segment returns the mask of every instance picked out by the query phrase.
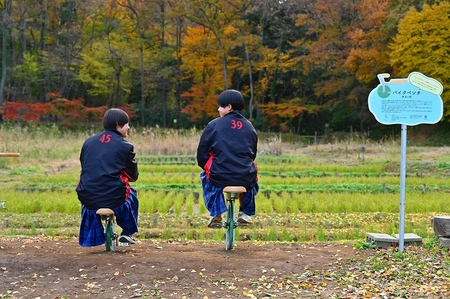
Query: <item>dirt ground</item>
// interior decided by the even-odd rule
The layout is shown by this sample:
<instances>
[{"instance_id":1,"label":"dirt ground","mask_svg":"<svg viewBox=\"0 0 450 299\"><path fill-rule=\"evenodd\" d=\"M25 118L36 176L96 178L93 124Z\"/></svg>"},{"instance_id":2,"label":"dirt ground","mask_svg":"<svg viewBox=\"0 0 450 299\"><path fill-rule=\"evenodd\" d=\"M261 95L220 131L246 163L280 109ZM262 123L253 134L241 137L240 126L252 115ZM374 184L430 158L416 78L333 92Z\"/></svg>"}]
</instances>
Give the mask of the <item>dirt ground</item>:
<instances>
[{"instance_id":1,"label":"dirt ground","mask_svg":"<svg viewBox=\"0 0 450 299\"><path fill-rule=\"evenodd\" d=\"M76 239L68 240L58 240L47 238L0 238L0 298L187 298L330 298L334 291L343 288L332 281L326 281L322 273L352 264L360 257L361 251L353 249L351 245L334 244L260 244L253 242L238 242L236 248L230 251L225 251L225 243L162 242L140 241L129 247L118 247L115 252L105 252L102 246L87 248L80 247Z\"/></svg>"}]
</instances>

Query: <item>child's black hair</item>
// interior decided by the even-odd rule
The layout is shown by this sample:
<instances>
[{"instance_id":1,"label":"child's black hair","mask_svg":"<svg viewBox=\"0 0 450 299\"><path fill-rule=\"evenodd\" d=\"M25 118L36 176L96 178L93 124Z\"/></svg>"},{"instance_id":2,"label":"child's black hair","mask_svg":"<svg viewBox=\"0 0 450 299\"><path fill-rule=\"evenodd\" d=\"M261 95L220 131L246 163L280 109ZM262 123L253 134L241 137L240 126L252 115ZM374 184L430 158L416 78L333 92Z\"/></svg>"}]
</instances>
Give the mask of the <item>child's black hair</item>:
<instances>
[{"instance_id":1,"label":"child's black hair","mask_svg":"<svg viewBox=\"0 0 450 299\"><path fill-rule=\"evenodd\" d=\"M244 108L244 100L242 94L238 91L233 89L229 89L224 91L219 95L218 101L218 105L221 107L225 107L231 104L233 110L243 110Z\"/></svg>"},{"instance_id":2,"label":"child's black hair","mask_svg":"<svg viewBox=\"0 0 450 299\"><path fill-rule=\"evenodd\" d=\"M127 123L129 123L129 118L128 114L124 111L118 108L112 108L108 110L107 110L104 116L103 121L103 125L104 129L116 129L116 126L122 127Z\"/></svg>"}]
</instances>

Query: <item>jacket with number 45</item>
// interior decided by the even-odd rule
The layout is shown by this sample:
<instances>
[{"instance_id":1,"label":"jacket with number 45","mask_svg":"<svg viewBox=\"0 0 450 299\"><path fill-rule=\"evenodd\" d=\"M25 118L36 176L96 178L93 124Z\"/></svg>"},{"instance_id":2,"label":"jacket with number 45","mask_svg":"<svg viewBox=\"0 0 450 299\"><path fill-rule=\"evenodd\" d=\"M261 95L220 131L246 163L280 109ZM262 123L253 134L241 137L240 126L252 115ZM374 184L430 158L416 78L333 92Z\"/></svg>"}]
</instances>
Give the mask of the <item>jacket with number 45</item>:
<instances>
[{"instance_id":1,"label":"jacket with number 45","mask_svg":"<svg viewBox=\"0 0 450 299\"><path fill-rule=\"evenodd\" d=\"M119 206L127 200L130 190L129 182L133 182L137 180L139 175L137 163L135 159L134 145L124 139L118 131L114 130L106 130L98 134L90 137L85 140L80 153L81 171L80 179L76 188L79 201L89 209L108 208L114 208Z\"/></svg>"},{"instance_id":2,"label":"jacket with number 45","mask_svg":"<svg viewBox=\"0 0 450 299\"><path fill-rule=\"evenodd\" d=\"M210 181L214 185L221 188L228 186L243 186L248 190L252 188L257 178L257 167L254 161L257 154L257 145L258 139L256 131L252 124L239 111L234 110L222 117L216 118L209 123L202 134L197 151L197 161L199 166L205 170L206 176Z\"/></svg>"}]
</instances>

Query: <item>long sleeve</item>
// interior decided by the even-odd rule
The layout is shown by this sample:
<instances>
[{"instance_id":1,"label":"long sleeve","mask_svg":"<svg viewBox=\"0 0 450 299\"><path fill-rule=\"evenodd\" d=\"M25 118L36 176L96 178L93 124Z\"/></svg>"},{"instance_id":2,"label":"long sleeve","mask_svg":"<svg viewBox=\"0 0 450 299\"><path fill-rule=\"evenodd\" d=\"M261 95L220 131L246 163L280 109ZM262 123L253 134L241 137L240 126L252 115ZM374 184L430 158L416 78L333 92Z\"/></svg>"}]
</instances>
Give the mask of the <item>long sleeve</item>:
<instances>
[{"instance_id":1,"label":"long sleeve","mask_svg":"<svg viewBox=\"0 0 450 299\"><path fill-rule=\"evenodd\" d=\"M213 137L213 125L210 123L205 129L200 139L200 141L197 150L197 160L198 166L199 166L203 169L210 157L210 154Z\"/></svg>"},{"instance_id":2,"label":"long sleeve","mask_svg":"<svg viewBox=\"0 0 450 299\"><path fill-rule=\"evenodd\" d=\"M126 163L124 171L125 171L131 182L132 181L133 182L137 180L139 175L138 166L137 162L135 158L136 153L134 151L134 146L130 151L128 155L129 155L129 159L126 160Z\"/></svg>"}]
</instances>

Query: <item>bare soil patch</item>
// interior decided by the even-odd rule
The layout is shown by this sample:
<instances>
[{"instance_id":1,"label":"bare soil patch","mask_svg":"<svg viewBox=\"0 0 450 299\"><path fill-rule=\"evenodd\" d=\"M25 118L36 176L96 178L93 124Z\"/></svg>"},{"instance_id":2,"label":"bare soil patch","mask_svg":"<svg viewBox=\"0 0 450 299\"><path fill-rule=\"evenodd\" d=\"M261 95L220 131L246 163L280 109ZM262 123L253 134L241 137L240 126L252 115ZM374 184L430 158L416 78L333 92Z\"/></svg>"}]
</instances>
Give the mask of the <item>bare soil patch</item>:
<instances>
[{"instance_id":1,"label":"bare soil patch","mask_svg":"<svg viewBox=\"0 0 450 299\"><path fill-rule=\"evenodd\" d=\"M253 242L238 242L237 247L231 251L225 251L225 243L163 242L141 241L129 247L120 247L114 252L105 252L102 246L87 248L80 247L76 239L62 240L47 238L1 238L0 243L0 298L204 298L311 298L325 298L331 295L341 287L326 279L326 272L350 266L365 255L376 252L372 250L361 251L353 249L351 245L339 244L261 244Z\"/></svg>"}]
</instances>

